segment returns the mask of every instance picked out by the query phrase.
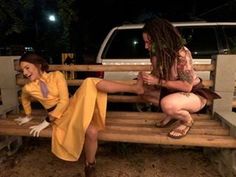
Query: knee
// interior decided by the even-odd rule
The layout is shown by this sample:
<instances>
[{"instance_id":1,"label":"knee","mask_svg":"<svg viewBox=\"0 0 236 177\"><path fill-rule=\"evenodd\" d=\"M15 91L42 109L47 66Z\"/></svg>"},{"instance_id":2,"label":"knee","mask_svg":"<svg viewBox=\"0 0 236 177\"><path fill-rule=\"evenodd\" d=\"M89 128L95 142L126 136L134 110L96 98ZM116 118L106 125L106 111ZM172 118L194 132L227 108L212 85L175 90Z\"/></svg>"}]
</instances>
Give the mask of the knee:
<instances>
[{"instance_id":1,"label":"knee","mask_svg":"<svg viewBox=\"0 0 236 177\"><path fill-rule=\"evenodd\" d=\"M168 115L171 116L173 116L177 113L178 109L176 104L173 103L175 102L167 100L163 99L162 99L160 104L161 104L162 111Z\"/></svg>"},{"instance_id":2,"label":"knee","mask_svg":"<svg viewBox=\"0 0 236 177\"><path fill-rule=\"evenodd\" d=\"M91 141L97 141L98 133L97 129L93 126L90 125L87 130L86 133L86 138L90 140Z\"/></svg>"},{"instance_id":3,"label":"knee","mask_svg":"<svg viewBox=\"0 0 236 177\"><path fill-rule=\"evenodd\" d=\"M89 78L84 79L83 84L89 83L92 82L92 78L88 77Z\"/></svg>"},{"instance_id":4,"label":"knee","mask_svg":"<svg viewBox=\"0 0 236 177\"><path fill-rule=\"evenodd\" d=\"M94 87L91 87L91 86L93 82L93 78L87 78L85 79L84 79L80 87L82 90L82 88L86 90L89 90Z\"/></svg>"}]
</instances>

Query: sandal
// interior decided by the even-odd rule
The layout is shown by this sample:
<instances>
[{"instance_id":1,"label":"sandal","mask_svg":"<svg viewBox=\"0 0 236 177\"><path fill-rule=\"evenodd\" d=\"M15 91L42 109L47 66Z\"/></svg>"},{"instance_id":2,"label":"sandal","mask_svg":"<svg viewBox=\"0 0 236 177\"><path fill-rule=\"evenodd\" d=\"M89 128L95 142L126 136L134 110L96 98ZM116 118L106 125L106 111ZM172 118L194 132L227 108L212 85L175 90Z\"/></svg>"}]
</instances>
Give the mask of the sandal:
<instances>
[{"instance_id":1,"label":"sandal","mask_svg":"<svg viewBox=\"0 0 236 177\"><path fill-rule=\"evenodd\" d=\"M175 139L179 139L187 135L187 134L191 128L193 124L193 120L191 120L191 121L187 123L185 122L180 124L169 132L168 135L170 137ZM178 128L182 125L186 127L182 129ZM177 133L178 134L180 135L175 135ZM174 133L176 133L175 134L171 134Z\"/></svg>"},{"instance_id":2,"label":"sandal","mask_svg":"<svg viewBox=\"0 0 236 177\"><path fill-rule=\"evenodd\" d=\"M171 119L167 122L165 124L165 118L161 119L160 121L156 122L155 126L159 128L164 128L171 125L177 121L177 119Z\"/></svg>"}]
</instances>

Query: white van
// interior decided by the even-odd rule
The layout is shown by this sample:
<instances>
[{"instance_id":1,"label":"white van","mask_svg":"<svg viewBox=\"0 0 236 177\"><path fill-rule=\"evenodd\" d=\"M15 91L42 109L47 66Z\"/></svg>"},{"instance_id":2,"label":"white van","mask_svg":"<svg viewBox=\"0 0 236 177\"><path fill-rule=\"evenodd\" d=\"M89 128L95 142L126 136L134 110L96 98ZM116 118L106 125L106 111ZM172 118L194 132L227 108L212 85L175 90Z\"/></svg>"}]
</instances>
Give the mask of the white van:
<instances>
[{"instance_id":1,"label":"white van","mask_svg":"<svg viewBox=\"0 0 236 177\"><path fill-rule=\"evenodd\" d=\"M211 63L211 56L217 54L229 54L236 53L236 22L223 22L219 23L211 22L182 22L180 23L173 23L173 25L177 27L180 32L182 36L187 42L187 46L192 53L193 57L193 62L196 64L207 64ZM142 30L143 24L126 24L112 28L104 40L97 55L96 62L105 65L124 65L122 64L131 65L150 64L148 52L144 47L144 43L142 37ZM128 80L136 78L137 74L136 72L104 72L104 79ZM209 79L209 72L198 72L199 76L205 79Z\"/></svg>"}]
</instances>

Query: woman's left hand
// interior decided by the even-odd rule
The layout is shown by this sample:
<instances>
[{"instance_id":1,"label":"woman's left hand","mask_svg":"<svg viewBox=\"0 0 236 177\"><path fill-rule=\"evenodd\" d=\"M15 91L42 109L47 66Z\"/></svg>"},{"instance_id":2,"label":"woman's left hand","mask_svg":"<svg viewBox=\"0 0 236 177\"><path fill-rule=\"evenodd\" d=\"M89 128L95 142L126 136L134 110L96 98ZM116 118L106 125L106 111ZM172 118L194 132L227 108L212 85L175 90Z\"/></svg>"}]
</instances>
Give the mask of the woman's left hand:
<instances>
[{"instance_id":1,"label":"woman's left hand","mask_svg":"<svg viewBox=\"0 0 236 177\"><path fill-rule=\"evenodd\" d=\"M143 72L142 73L142 78L145 84L150 85L157 85L159 81L160 80L156 77L150 74Z\"/></svg>"},{"instance_id":2,"label":"woman's left hand","mask_svg":"<svg viewBox=\"0 0 236 177\"><path fill-rule=\"evenodd\" d=\"M35 137L39 137L40 132L44 129L48 127L50 124L51 123L48 123L45 119L41 124L34 126L29 127L30 130L31 128L30 133L30 134L34 136Z\"/></svg>"}]
</instances>

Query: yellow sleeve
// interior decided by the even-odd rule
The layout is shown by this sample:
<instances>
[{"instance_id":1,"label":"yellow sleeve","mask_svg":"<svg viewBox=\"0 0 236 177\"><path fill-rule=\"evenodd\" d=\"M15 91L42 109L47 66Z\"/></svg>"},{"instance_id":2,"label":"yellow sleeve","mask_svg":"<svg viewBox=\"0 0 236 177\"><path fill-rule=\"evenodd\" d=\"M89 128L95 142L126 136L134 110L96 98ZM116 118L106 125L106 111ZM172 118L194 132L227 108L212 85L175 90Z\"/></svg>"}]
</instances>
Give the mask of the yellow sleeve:
<instances>
[{"instance_id":1,"label":"yellow sleeve","mask_svg":"<svg viewBox=\"0 0 236 177\"><path fill-rule=\"evenodd\" d=\"M22 89L21 98L23 108L26 115L30 115L32 112L30 94L28 94L27 90L26 92L26 87L25 85Z\"/></svg>"},{"instance_id":2,"label":"yellow sleeve","mask_svg":"<svg viewBox=\"0 0 236 177\"><path fill-rule=\"evenodd\" d=\"M49 115L55 118L60 118L64 112L66 110L69 103L69 99L68 88L67 83L64 76L61 72L57 71L59 72L55 72L55 79L56 85L58 89L59 95L59 100L57 104L55 109L49 113Z\"/></svg>"}]
</instances>

